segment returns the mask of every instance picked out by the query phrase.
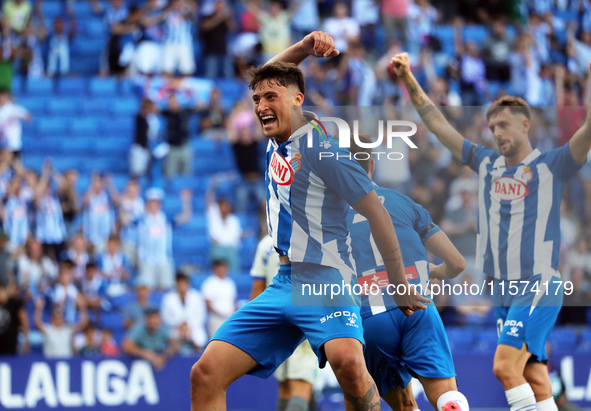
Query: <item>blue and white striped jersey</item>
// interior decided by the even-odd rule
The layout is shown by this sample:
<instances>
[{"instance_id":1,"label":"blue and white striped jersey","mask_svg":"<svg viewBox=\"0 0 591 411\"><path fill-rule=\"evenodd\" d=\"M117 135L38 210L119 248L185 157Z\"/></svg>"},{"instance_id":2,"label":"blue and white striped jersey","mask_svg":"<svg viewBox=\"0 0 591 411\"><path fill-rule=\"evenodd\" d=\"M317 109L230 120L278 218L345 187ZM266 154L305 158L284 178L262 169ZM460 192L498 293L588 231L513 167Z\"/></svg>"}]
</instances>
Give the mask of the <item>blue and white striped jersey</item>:
<instances>
[{"instance_id":1,"label":"blue and white striped jersey","mask_svg":"<svg viewBox=\"0 0 591 411\"><path fill-rule=\"evenodd\" d=\"M164 19L164 36L163 34L164 43L168 44L187 45L193 45L192 32L192 26L190 18L186 17L184 14L177 11L173 11Z\"/></svg>"},{"instance_id":2,"label":"blue and white striped jersey","mask_svg":"<svg viewBox=\"0 0 591 411\"><path fill-rule=\"evenodd\" d=\"M352 157L348 149L339 147L338 141L329 135L323 136L313 127L304 126L298 130L285 142L278 144L274 139L270 139L267 150L267 169L266 173L268 226L276 251L283 256L287 255L292 262L301 262L318 264L339 269L344 276L345 281L349 281L355 266L350 253L350 237L346 226L347 204L353 205L373 189L373 184L359 164ZM308 147L307 138L309 129L313 130L311 147ZM320 160L320 152L325 153ZM305 115L314 115L304 111Z\"/></svg>"},{"instance_id":3,"label":"blue and white striped jersey","mask_svg":"<svg viewBox=\"0 0 591 411\"><path fill-rule=\"evenodd\" d=\"M96 245L105 244L110 234L114 232L115 226L115 216L110 197L104 189L99 194L95 194L90 197L89 204L85 209L83 215L83 232L85 236L92 244Z\"/></svg>"},{"instance_id":4,"label":"blue and white striped jersey","mask_svg":"<svg viewBox=\"0 0 591 411\"><path fill-rule=\"evenodd\" d=\"M389 213L396 231L402 254L406 277L410 284L420 284L424 291L427 284L429 273L429 260L423 242L440 230L438 226L434 224L427 210L406 196L392 190L376 186L375 190L383 204ZM364 289L371 291L373 286L375 291L361 296L361 314L363 318L378 314L385 311L398 308L391 295L384 290L390 285L382 258L371 233L369 223L365 217L350 209L348 217L348 226L351 233L353 255L357 268L357 282Z\"/></svg>"},{"instance_id":5,"label":"blue and white striped jersey","mask_svg":"<svg viewBox=\"0 0 591 411\"><path fill-rule=\"evenodd\" d=\"M10 243L14 247L16 247L24 245L29 234L29 223L26 203L17 196L12 195L8 198L4 206L3 230L8 235Z\"/></svg>"},{"instance_id":6,"label":"blue and white striped jersey","mask_svg":"<svg viewBox=\"0 0 591 411\"><path fill-rule=\"evenodd\" d=\"M172 229L166 218L164 213L161 211L154 215L146 212L138 222L138 261L147 264L163 264L168 262L172 257Z\"/></svg>"},{"instance_id":7,"label":"blue and white striped jersey","mask_svg":"<svg viewBox=\"0 0 591 411\"><path fill-rule=\"evenodd\" d=\"M35 220L36 222L35 236L41 243L54 244L62 243L66 238L66 233L61 205L56 196L48 195L40 198Z\"/></svg>"},{"instance_id":8,"label":"blue and white striped jersey","mask_svg":"<svg viewBox=\"0 0 591 411\"><path fill-rule=\"evenodd\" d=\"M491 149L476 145L465 139L463 147L462 161L478 173L479 183L478 201L479 215L477 241L476 266L489 276L503 280L526 280L535 275L561 276L557 270L561 237L560 230L560 209L562 192L566 181L578 171L580 166L576 164L570 153L568 144L545 153L534 149L520 164L510 167L506 166L505 157Z\"/></svg>"}]
</instances>

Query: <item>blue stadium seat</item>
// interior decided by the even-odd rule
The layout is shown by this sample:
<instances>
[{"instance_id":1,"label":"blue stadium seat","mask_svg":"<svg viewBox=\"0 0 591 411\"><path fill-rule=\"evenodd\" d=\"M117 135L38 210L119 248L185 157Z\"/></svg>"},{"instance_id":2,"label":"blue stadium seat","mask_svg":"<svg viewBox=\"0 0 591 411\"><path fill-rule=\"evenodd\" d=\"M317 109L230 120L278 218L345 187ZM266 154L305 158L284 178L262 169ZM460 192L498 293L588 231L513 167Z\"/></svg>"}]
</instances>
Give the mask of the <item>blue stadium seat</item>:
<instances>
[{"instance_id":1,"label":"blue stadium seat","mask_svg":"<svg viewBox=\"0 0 591 411\"><path fill-rule=\"evenodd\" d=\"M61 2L55 1L43 1L42 4L42 10L43 14L47 19L51 19L52 20L56 17L61 15L64 7Z\"/></svg>"},{"instance_id":2,"label":"blue stadium seat","mask_svg":"<svg viewBox=\"0 0 591 411\"><path fill-rule=\"evenodd\" d=\"M550 342L552 351L555 352L572 352L575 348L577 342L577 338L576 333L574 329L568 328L562 327L564 328L555 328L550 334L548 338L548 342Z\"/></svg>"},{"instance_id":3,"label":"blue stadium seat","mask_svg":"<svg viewBox=\"0 0 591 411\"><path fill-rule=\"evenodd\" d=\"M91 19L86 19L85 24L83 25L79 24L81 31L83 30L87 37L91 37L103 39L104 44L105 48L107 44L107 40L106 36L108 31L105 23L102 19L98 18L93 18ZM78 3L83 3L81 2L75 2Z\"/></svg>"},{"instance_id":4,"label":"blue stadium seat","mask_svg":"<svg viewBox=\"0 0 591 411\"><path fill-rule=\"evenodd\" d=\"M74 135L80 134L89 135L95 135L100 136L100 125L98 121L94 118L76 118L71 121L70 126L70 132Z\"/></svg>"},{"instance_id":5,"label":"blue stadium seat","mask_svg":"<svg viewBox=\"0 0 591 411\"><path fill-rule=\"evenodd\" d=\"M112 103L113 103L111 99L95 98L87 98L82 101L81 105L81 109L83 114L92 116L101 115L106 115L110 114L111 110Z\"/></svg>"},{"instance_id":6,"label":"blue stadium seat","mask_svg":"<svg viewBox=\"0 0 591 411\"><path fill-rule=\"evenodd\" d=\"M73 115L77 113L79 109L81 100L66 98L62 98L56 99L51 99L47 101L47 105L46 109L49 114L58 115Z\"/></svg>"},{"instance_id":7,"label":"blue stadium seat","mask_svg":"<svg viewBox=\"0 0 591 411\"><path fill-rule=\"evenodd\" d=\"M119 97L115 100L111 102L111 111L113 115L118 116L129 118L134 116L140 110L140 105L138 99L133 97Z\"/></svg>"},{"instance_id":8,"label":"blue stadium seat","mask_svg":"<svg viewBox=\"0 0 591 411\"><path fill-rule=\"evenodd\" d=\"M134 293L127 293L112 298L111 301L113 308L119 310L124 307L128 304L136 300Z\"/></svg>"},{"instance_id":9,"label":"blue stadium seat","mask_svg":"<svg viewBox=\"0 0 591 411\"><path fill-rule=\"evenodd\" d=\"M67 142L65 142L64 152L70 155L74 154L83 156L86 155L95 155L95 139L81 138L74 136L67 139Z\"/></svg>"},{"instance_id":10,"label":"blue stadium seat","mask_svg":"<svg viewBox=\"0 0 591 411\"><path fill-rule=\"evenodd\" d=\"M591 329L583 329L580 336L580 341L576 349L579 352L591 352Z\"/></svg>"},{"instance_id":11,"label":"blue stadium seat","mask_svg":"<svg viewBox=\"0 0 591 411\"><path fill-rule=\"evenodd\" d=\"M54 94L54 85L53 80L49 79L28 79L26 85L27 94L35 96L49 96Z\"/></svg>"},{"instance_id":12,"label":"blue stadium seat","mask_svg":"<svg viewBox=\"0 0 591 411\"><path fill-rule=\"evenodd\" d=\"M24 167L28 169L32 169L36 171L41 171L46 157L43 155L26 155L28 156L23 156L22 162L23 162Z\"/></svg>"},{"instance_id":13,"label":"blue stadium seat","mask_svg":"<svg viewBox=\"0 0 591 411\"><path fill-rule=\"evenodd\" d=\"M124 315L118 312L105 312L107 313L102 313L101 318L101 324L103 328L109 329L113 332L123 330L123 321Z\"/></svg>"},{"instance_id":14,"label":"blue stadium seat","mask_svg":"<svg viewBox=\"0 0 591 411\"><path fill-rule=\"evenodd\" d=\"M41 135L55 136L64 135L67 131L69 119L66 117L38 117L35 122L37 128L37 132Z\"/></svg>"},{"instance_id":15,"label":"blue stadium seat","mask_svg":"<svg viewBox=\"0 0 591 411\"><path fill-rule=\"evenodd\" d=\"M90 20L87 18L94 16L94 15L90 2L86 1L78 1L74 2L74 10L76 17L80 20L86 21Z\"/></svg>"},{"instance_id":16,"label":"blue stadium seat","mask_svg":"<svg viewBox=\"0 0 591 411\"><path fill-rule=\"evenodd\" d=\"M117 155L126 155L129 150L129 145L126 140L122 142L120 139L114 138L101 138L97 139L95 147L98 155L104 155L108 156Z\"/></svg>"},{"instance_id":17,"label":"blue stadium seat","mask_svg":"<svg viewBox=\"0 0 591 411\"><path fill-rule=\"evenodd\" d=\"M90 80L89 86L89 90L92 95L101 96L115 96L117 92L117 81L113 78L94 78Z\"/></svg>"},{"instance_id":18,"label":"blue stadium seat","mask_svg":"<svg viewBox=\"0 0 591 411\"><path fill-rule=\"evenodd\" d=\"M58 83L58 90L61 95L71 97L84 96L87 91L87 80L84 78L62 78Z\"/></svg>"},{"instance_id":19,"label":"blue stadium seat","mask_svg":"<svg viewBox=\"0 0 591 411\"><path fill-rule=\"evenodd\" d=\"M118 135L128 136L131 140L133 135L133 131L135 124L134 119L130 118L112 118L104 125L106 133L111 137L118 137Z\"/></svg>"},{"instance_id":20,"label":"blue stadium seat","mask_svg":"<svg viewBox=\"0 0 591 411\"><path fill-rule=\"evenodd\" d=\"M464 42L472 42L479 47L489 36L489 30L485 26L479 25L468 25L464 27L462 35Z\"/></svg>"},{"instance_id":21,"label":"blue stadium seat","mask_svg":"<svg viewBox=\"0 0 591 411\"><path fill-rule=\"evenodd\" d=\"M23 96L17 98L15 102L20 105L24 107L36 116L43 113L46 108L46 104L49 100L45 98L41 98L33 96Z\"/></svg>"}]
</instances>

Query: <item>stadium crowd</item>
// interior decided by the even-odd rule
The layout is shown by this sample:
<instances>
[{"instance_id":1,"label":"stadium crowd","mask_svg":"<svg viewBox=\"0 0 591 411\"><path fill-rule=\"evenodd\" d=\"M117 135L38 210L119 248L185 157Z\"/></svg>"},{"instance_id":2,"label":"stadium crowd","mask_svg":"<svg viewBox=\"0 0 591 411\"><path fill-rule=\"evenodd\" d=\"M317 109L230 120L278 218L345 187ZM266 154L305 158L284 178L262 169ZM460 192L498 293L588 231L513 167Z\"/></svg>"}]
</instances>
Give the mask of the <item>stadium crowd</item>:
<instances>
[{"instance_id":1,"label":"stadium crowd","mask_svg":"<svg viewBox=\"0 0 591 411\"><path fill-rule=\"evenodd\" d=\"M0 318L0 354L29 353L31 346L49 357L132 354L145 358L158 368L175 353L193 354L203 347L215 330L240 305L236 276L245 277L253 256L241 257L241 241L248 235L257 239L264 229L243 227L244 215L256 221L264 200L263 153L265 143L248 95L238 95L229 107L219 87L208 88L204 99L190 94L192 81L229 79L243 82L247 68L263 62L313 30L322 29L333 37L341 55L326 61L311 60L304 65L309 105L390 106L392 116L419 120L388 64L392 55L403 50L410 52L414 73L438 105L470 141L495 147L480 107L505 94L523 96L535 108L531 144L543 151L565 144L585 118L591 80L585 77L591 56L591 3L587 0L525 1L331 0L249 1L245 3L216 0L91 1L92 12L103 20L107 32L98 76L114 76L133 85L141 105L132 121L136 130L129 151L129 177L120 193L108 174L92 173L88 186L80 190L78 169L57 170L49 157L40 171L24 168L23 142L29 138L20 123L36 120L9 92L13 75L28 80L45 77L74 82L69 46L77 34L76 0L63 2L61 14L49 23L43 14L44 1L4 0L2 6L0 83L7 86L0 94L0 186L2 230L0 237L0 311L9 314ZM414 141L420 150L409 150L395 166L377 162L376 183L402 191L424 206L468 261L468 269L458 281L480 281L482 274L474 270L477 188L473 173L458 165L420 123ZM570 183L563 204L561 271L576 291L563 311L560 324L587 324L587 305L591 292L591 165L586 165ZM163 203L171 200L165 189L177 178L197 178L193 163L201 160L191 147L192 137L229 143L236 167L232 175L214 175L197 191L186 188L175 194L181 210L173 216L163 211ZM173 238L178 229L202 217L194 208L195 198L204 199L209 242L208 263L200 267L182 266L173 260ZM451 301L439 301L445 324L484 326L495 324L491 309L480 299L457 296Z\"/></svg>"}]
</instances>

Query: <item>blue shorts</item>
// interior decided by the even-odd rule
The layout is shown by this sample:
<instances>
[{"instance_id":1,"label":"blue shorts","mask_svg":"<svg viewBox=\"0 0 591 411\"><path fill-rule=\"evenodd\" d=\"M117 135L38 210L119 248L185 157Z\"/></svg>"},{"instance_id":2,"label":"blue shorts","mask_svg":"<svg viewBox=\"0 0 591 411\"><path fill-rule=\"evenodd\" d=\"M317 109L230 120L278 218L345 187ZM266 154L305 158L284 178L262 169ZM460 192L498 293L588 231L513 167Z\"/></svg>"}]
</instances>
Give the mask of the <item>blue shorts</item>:
<instances>
[{"instance_id":1,"label":"blue shorts","mask_svg":"<svg viewBox=\"0 0 591 411\"><path fill-rule=\"evenodd\" d=\"M338 338L354 338L364 344L363 332L359 307L355 306L294 306L291 302L291 265L282 265L270 286L259 296L245 305L224 322L211 339L228 342L250 355L260 365L248 373L263 378L268 378L293 352L306 337L318 359L321 369L326 363L323 346L327 341ZM312 271L319 276L333 276L337 269L313 264L306 264L305 269Z\"/></svg>"},{"instance_id":2,"label":"blue shorts","mask_svg":"<svg viewBox=\"0 0 591 411\"><path fill-rule=\"evenodd\" d=\"M492 291L495 313L497 320L497 330L499 337L498 343L515 347L521 349L525 342L528 351L533 355L528 362L543 362L548 360L546 349L546 341L555 323L563 302L563 295L559 278L553 277L548 280L540 275L532 277L527 284L514 281L512 290L510 290L511 281L495 281Z\"/></svg>"},{"instance_id":3,"label":"blue shorts","mask_svg":"<svg viewBox=\"0 0 591 411\"><path fill-rule=\"evenodd\" d=\"M366 341L365 357L368 369L375 381L381 396L385 395L392 389L399 387L405 388L411 380L411 374L429 378L450 378L456 375L451 352L443 324L435 306L429 304L427 309L417 311L412 315L407 317L398 309L394 309L372 316L363 319L364 334Z\"/></svg>"}]
</instances>

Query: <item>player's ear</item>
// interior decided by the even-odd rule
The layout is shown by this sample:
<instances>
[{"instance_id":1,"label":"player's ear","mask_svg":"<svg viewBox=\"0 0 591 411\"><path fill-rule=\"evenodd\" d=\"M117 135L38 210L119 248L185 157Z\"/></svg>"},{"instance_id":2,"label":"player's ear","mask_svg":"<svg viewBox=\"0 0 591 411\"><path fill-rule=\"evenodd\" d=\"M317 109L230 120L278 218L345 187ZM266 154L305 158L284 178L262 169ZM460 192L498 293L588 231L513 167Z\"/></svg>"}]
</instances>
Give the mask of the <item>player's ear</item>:
<instances>
[{"instance_id":1,"label":"player's ear","mask_svg":"<svg viewBox=\"0 0 591 411\"><path fill-rule=\"evenodd\" d=\"M524 128L524 133L527 134L530 128L531 124L530 120L526 118L527 119L524 119L522 123Z\"/></svg>"},{"instance_id":2,"label":"player's ear","mask_svg":"<svg viewBox=\"0 0 591 411\"><path fill-rule=\"evenodd\" d=\"M370 169L369 167L370 174L373 174L375 170L375 159L373 158L371 158L370 163Z\"/></svg>"},{"instance_id":3,"label":"player's ear","mask_svg":"<svg viewBox=\"0 0 591 411\"><path fill-rule=\"evenodd\" d=\"M295 92L292 98L292 105L297 106L302 106L304 101L304 96L301 92L297 91L299 92Z\"/></svg>"}]
</instances>

